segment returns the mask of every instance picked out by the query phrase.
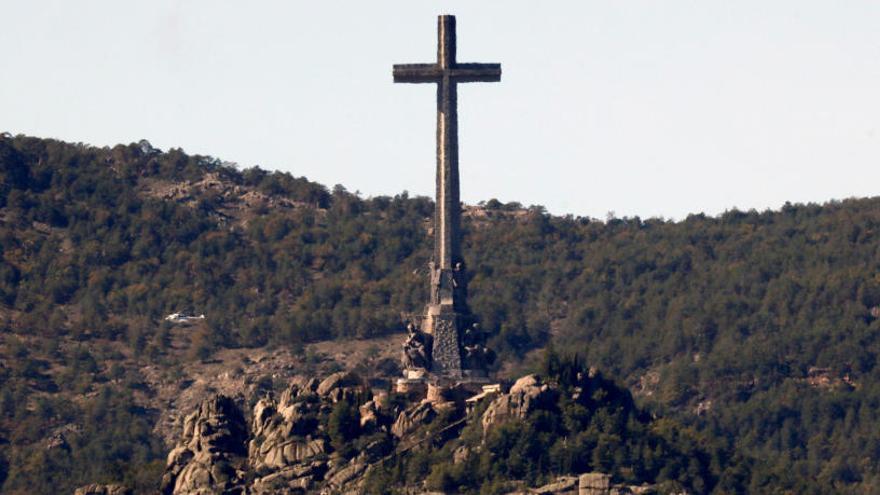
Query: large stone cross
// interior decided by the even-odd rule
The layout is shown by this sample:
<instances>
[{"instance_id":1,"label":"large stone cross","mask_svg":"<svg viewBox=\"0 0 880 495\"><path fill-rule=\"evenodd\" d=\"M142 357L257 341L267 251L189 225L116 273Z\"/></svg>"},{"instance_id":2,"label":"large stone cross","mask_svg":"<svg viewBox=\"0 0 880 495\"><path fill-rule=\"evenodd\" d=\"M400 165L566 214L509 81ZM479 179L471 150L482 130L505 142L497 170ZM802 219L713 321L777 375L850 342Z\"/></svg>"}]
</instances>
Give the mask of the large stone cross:
<instances>
[{"instance_id":1,"label":"large stone cross","mask_svg":"<svg viewBox=\"0 0 880 495\"><path fill-rule=\"evenodd\" d=\"M455 17L450 15L441 15L438 19L438 46L436 63L393 65L393 75L395 83L437 83L437 120L436 141L437 161L436 184L436 202L434 218L434 249L431 273L431 294L424 317L422 330L431 337L430 371L438 376L459 377L463 375L461 352L472 353L472 347L465 347L461 340L462 326L469 324L466 296L463 260L461 253L459 172L458 166L457 115L457 84L468 82L495 82L501 79L501 64L457 63L456 58Z\"/></svg>"},{"instance_id":2,"label":"large stone cross","mask_svg":"<svg viewBox=\"0 0 880 495\"><path fill-rule=\"evenodd\" d=\"M393 67L394 83L437 83L437 122L436 141L437 159L434 263L439 270L453 270L456 264L462 262L460 247L460 212L457 129L457 83L501 81L501 64L460 63L456 62L456 41L455 16L442 14L438 19L438 39L437 62L430 64L400 64Z\"/></svg>"}]
</instances>

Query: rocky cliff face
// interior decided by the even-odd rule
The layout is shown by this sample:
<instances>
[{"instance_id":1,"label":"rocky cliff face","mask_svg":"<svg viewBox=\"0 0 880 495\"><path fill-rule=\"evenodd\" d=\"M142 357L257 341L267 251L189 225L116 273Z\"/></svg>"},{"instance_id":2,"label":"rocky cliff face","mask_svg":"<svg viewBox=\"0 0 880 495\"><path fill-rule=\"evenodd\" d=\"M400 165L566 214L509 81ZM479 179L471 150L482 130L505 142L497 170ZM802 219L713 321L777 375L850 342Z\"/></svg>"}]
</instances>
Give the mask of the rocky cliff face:
<instances>
[{"instance_id":1,"label":"rocky cliff face","mask_svg":"<svg viewBox=\"0 0 880 495\"><path fill-rule=\"evenodd\" d=\"M339 372L321 381L295 378L277 400L270 397L258 399L252 409L250 427L246 424L241 407L231 399L222 395L205 400L196 411L185 419L182 440L169 454L161 489L163 494L230 494L297 493L316 490L339 488L363 472L367 465L365 456L347 458L331 446L331 438L340 426L333 421L336 404L370 404L369 391L360 378L351 373Z\"/></svg>"},{"instance_id":2,"label":"rocky cliff face","mask_svg":"<svg viewBox=\"0 0 880 495\"><path fill-rule=\"evenodd\" d=\"M196 494L220 492L235 493L237 487L246 470L246 452L245 444L248 434L242 412L230 398L220 395L204 401L195 412L186 417L181 442L169 454L166 470L162 482L162 492L167 494L174 493L189 493Z\"/></svg>"},{"instance_id":3,"label":"rocky cliff face","mask_svg":"<svg viewBox=\"0 0 880 495\"><path fill-rule=\"evenodd\" d=\"M161 488L163 495L338 493L363 493L366 475L375 467L439 435L457 434L458 430L433 426L439 416L461 417L452 424L473 420L486 431L503 422L525 417L543 401L548 400L558 391L532 374L518 380L507 393L482 394L487 406L466 411L465 400L450 400L463 394L441 394L433 399L402 403L374 397L362 379L351 372L338 372L322 380L295 377L278 397L251 398L246 421L242 401L219 395L204 400L195 411L185 418L181 440L169 454ZM515 482L511 484L511 493L602 495L611 494L648 493L651 487L625 487L612 484L608 475L592 473L579 476L566 476L539 488L527 488ZM422 493L423 486L407 487L407 493ZM455 452L464 459L469 452Z\"/></svg>"}]
</instances>

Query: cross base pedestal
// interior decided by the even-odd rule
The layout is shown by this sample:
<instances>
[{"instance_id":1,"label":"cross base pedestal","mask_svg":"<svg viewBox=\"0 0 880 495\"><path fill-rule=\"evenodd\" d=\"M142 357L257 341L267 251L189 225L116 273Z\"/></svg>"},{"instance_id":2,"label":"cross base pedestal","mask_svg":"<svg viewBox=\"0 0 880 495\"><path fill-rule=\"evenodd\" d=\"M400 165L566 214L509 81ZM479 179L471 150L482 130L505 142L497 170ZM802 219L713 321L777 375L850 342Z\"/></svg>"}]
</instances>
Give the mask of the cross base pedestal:
<instances>
[{"instance_id":1,"label":"cross base pedestal","mask_svg":"<svg viewBox=\"0 0 880 495\"><path fill-rule=\"evenodd\" d=\"M459 330L461 316L453 311L444 311L445 308L431 305L425 318L429 323L433 343L432 348L432 367L431 372L436 375L457 379L462 377L462 363L460 351Z\"/></svg>"}]
</instances>

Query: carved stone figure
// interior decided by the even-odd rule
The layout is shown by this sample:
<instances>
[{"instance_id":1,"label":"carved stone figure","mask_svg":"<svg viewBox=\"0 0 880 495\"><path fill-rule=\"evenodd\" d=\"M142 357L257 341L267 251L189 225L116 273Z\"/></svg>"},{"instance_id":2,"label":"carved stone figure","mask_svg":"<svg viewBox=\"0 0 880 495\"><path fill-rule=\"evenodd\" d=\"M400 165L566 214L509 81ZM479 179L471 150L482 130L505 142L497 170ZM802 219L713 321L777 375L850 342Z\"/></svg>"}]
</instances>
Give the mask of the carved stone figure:
<instances>
[{"instance_id":1,"label":"carved stone figure","mask_svg":"<svg viewBox=\"0 0 880 495\"><path fill-rule=\"evenodd\" d=\"M428 369L430 364L430 357L428 353L428 348L426 344L426 337L411 323L407 325L408 336L403 345L403 354L402 363L405 369Z\"/></svg>"},{"instance_id":2,"label":"carved stone figure","mask_svg":"<svg viewBox=\"0 0 880 495\"><path fill-rule=\"evenodd\" d=\"M494 362L495 357L495 353L482 344L474 344L464 346L464 355L463 359L465 368L469 369L478 370L485 369Z\"/></svg>"},{"instance_id":3,"label":"carved stone figure","mask_svg":"<svg viewBox=\"0 0 880 495\"><path fill-rule=\"evenodd\" d=\"M464 331L462 335L462 345L466 346L483 343L484 339L479 323L474 323L469 327L467 327Z\"/></svg>"},{"instance_id":4,"label":"carved stone figure","mask_svg":"<svg viewBox=\"0 0 880 495\"><path fill-rule=\"evenodd\" d=\"M461 338L462 344L463 364L466 369L479 370L484 370L495 361L495 353L488 348L485 344L485 335L482 331L479 323L473 323L471 326L466 328L463 333Z\"/></svg>"}]
</instances>

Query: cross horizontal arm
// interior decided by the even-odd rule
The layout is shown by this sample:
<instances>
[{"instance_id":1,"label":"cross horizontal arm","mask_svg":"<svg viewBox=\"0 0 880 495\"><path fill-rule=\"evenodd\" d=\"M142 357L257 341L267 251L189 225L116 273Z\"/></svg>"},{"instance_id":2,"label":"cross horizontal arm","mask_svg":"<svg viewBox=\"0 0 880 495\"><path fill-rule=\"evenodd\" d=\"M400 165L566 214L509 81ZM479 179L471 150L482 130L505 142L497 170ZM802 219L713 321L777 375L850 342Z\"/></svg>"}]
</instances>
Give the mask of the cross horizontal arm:
<instances>
[{"instance_id":1,"label":"cross horizontal arm","mask_svg":"<svg viewBox=\"0 0 880 495\"><path fill-rule=\"evenodd\" d=\"M429 83L436 82L443 76L443 71L435 64L397 64L393 66L393 77L395 83Z\"/></svg>"},{"instance_id":2,"label":"cross horizontal arm","mask_svg":"<svg viewBox=\"0 0 880 495\"><path fill-rule=\"evenodd\" d=\"M448 77L455 82L496 82L501 80L501 64L467 63L457 64L450 68L442 69L436 64L398 64L393 66L393 77L395 83L432 83L437 82L444 77Z\"/></svg>"},{"instance_id":3,"label":"cross horizontal arm","mask_svg":"<svg viewBox=\"0 0 880 495\"><path fill-rule=\"evenodd\" d=\"M449 72L449 76L457 82L495 82L500 81L501 75L501 64L469 63L461 63L455 65Z\"/></svg>"}]
</instances>

